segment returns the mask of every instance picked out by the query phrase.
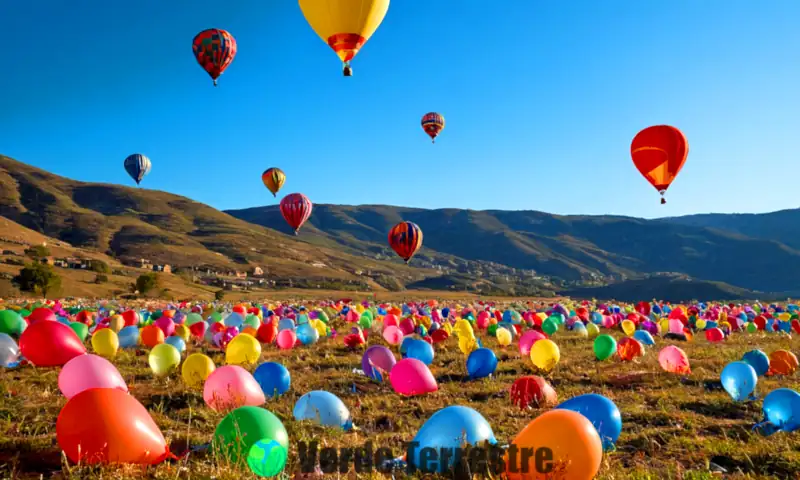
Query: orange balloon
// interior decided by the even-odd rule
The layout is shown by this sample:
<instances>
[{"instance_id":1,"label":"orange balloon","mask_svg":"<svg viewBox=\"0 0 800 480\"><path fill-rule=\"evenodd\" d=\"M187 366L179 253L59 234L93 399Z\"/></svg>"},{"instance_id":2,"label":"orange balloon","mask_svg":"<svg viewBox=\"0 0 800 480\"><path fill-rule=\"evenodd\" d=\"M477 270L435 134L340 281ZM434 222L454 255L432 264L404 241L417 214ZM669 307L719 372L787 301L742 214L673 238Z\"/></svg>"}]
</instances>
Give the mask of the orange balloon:
<instances>
[{"instance_id":1,"label":"orange balloon","mask_svg":"<svg viewBox=\"0 0 800 480\"><path fill-rule=\"evenodd\" d=\"M798 370L798 358L791 352L784 350L778 350L770 354L770 367L767 375L792 375Z\"/></svg>"},{"instance_id":2,"label":"orange balloon","mask_svg":"<svg viewBox=\"0 0 800 480\"><path fill-rule=\"evenodd\" d=\"M150 348L152 348L159 344L165 343L165 336L163 330L154 324L152 324L147 326L142 329L140 335L142 344Z\"/></svg>"},{"instance_id":3,"label":"orange balloon","mask_svg":"<svg viewBox=\"0 0 800 480\"><path fill-rule=\"evenodd\" d=\"M617 345L617 353L621 360L626 361L630 361L644 354L644 350L642 344L638 341L630 337L622 338Z\"/></svg>"},{"instance_id":4,"label":"orange balloon","mask_svg":"<svg viewBox=\"0 0 800 480\"><path fill-rule=\"evenodd\" d=\"M541 480L559 478L574 480L593 480L600 468L602 459L602 442L596 429L588 419L579 413L569 410L555 409L546 412L533 420L519 433L512 443L517 452L514 458L509 458L510 450L506 455L506 467L509 480ZM522 465L522 458L527 459L528 465Z\"/></svg>"},{"instance_id":5,"label":"orange balloon","mask_svg":"<svg viewBox=\"0 0 800 480\"><path fill-rule=\"evenodd\" d=\"M126 392L116 389L97 388L86 390L72 397L62 409L57 420L56 430L59 447L73 463L96 464L118 463L152 465L162 462L170 454L162 433L144 406Z\"/></svg>"}]
</instances>

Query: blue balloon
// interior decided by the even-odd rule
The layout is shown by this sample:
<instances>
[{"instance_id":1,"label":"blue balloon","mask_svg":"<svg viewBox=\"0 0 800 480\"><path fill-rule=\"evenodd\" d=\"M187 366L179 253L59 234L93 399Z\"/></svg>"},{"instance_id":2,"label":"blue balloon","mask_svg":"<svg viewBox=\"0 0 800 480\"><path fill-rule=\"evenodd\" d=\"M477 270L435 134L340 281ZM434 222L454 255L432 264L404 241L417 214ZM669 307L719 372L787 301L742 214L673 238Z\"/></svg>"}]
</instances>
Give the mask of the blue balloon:
<instances>
[{"instance_id":1,"label":"blue balloon","mask_svg":"<svg viewBox=\"0 0 800 480\"><path fill-rule=\"evenodd\" d=\"M297 328L296 335L303 345L307 345L315 343L319 338L319 332L308 323L304 323Z\"/></svg>"},{"instance_id":2,"label":"blue balloon","mask_svg":"<svg viewBox=\"0 0 800 480\"><path fill-rule=\"evenodd\" d=\"M450 309L447 307L446 307L442 309L441 314L444 319L448 318L450 313Z\"/></svg>"},{"instance_id":3,"label":"blue balloon","mask_svg":"<svg viewBox=\"0 0 800 480\"><path fill-rule=\"evenodd\" d=\"M740 361L729 363L723 370L721 374L721 381L723 388L727 391L734 401L743 401L749 398L754 391L757 384L757 376L756 372L750 364Z\"/></svg>"},{"instance_id":4,"label":"blue balloon","mask_svg":"<svg viewBox=\"0 0 800 480\"><path fill-rule=\"evenodd\" d=\"M287 318L283 318L279 320L278 325L278 330L279 332L283 330L290 329L294 329L295 327L295 322L291 319Z\"/></svg>"},{"instance_id":5,"label":"blue balloon","mask_svg":"<svg viewBox=\"0 0 800 480\"><path fill-rule=\"evenodd\" d=\"M776 431L792 432L800 429L800 393L790 389L784 388L780 388L771 392L765 397L762 408L765 416L764 423L767 424L767 433L773 433Z\"/></svg>"},{"instance_id":6,"label":"blue balloon","mask_svg":"<svg viewBox=\"0 0 800 480\"><path fill-rule=\"evenodd\" d=\"M791 333L792 331L791 323L789 322L781 321L777 323L777 329L786 333Z\"/></svg>"},{"instance_id":7,"label":"blue balloon","mask_svg":"<svg viewBox=\"0 0 800 480\"><path fill-rule=\"evenodd\" d=\"M289 371L283 365L273 362L265 362L258 366L252 375L258 383L267 398L276 398L289 390L291 381Z\"/></svg>"},{"instance_id":8,"label":"blue balloon","mask_svg":"<svg viewBox=\"0 0 800 480\"><path fill-rule=\"evenodd\" d=\"M176 348L181 355L186 349L186 345L184 339L179 336L172 335L166 338L165 343L169 344Z\"/></svg>"},{"instance_id":9,"label":"blue balloon","mask_svg":"<svg viewBox=\"0 0 800 480\"><path fill-rule=\"evenodd\" d=\"M118 336L119 344L120 348L133 348L137 346L139 342L139 338L140 334L139 330L137 326L132 325L124 327L119 331Z\"/></svg>"},{"instance_id":10,"label":"blue balloon","mask_svg":"<svg viewBox=\"0 0 800 480\"><path fill-rule=\"evenodd\" d=\"M407 343L403 342L406 346L405 353L403 353L403 358L414 358L421 361L427 365L429 365L433 362L434 356L434 351L432 346L428 343L422 340L415 339L411 338Z\"/></svg>"},{"instance_id":11,"label":"blue balloon","mask_svg":"<svg viewBox=\"0 0 800 480\"><path fill-rule=\"evenodd\" d=\"M240 329L244 322L244 318L237 313L233 313L227 317L224 321L225 327L235 327Z\"/></svg>"},{"instance_id":12,"label":"blue balloon","mask_svg":"<svg viewBox=\"0 0 800 480\"><path fill-rule=\"evenodd\" d=\"M71 321L66 318L61 316L57 316L57 321L67 326L70 326Z\"/></svg>"},{"instance_id":13,"label":"blue balloon","mask_svg":"<svg viewBox=\"0 0 800 480\"><path fill-rule=\"evenodd\" d=\"M135 153L125 158L124 163L124 168L131 178L135 180L138 186L142 180L151 170L151 162L149 158L143 154Z\"/></svg>"},{"instance_id":14,"label":"blue balloon","mask_svg":"<svg viewBox=\"0 0 800 480\"><path fill-rule=\"evenodd\" d=\"M485 348L480 348L471 352L467 360L466 366L470 378L475 379L484 378L490 376L495 372L498 362L498 360L495 354L492 350Z\"/></svg>"},{"instance_id":15,"label":"blue balloon","mask_svg":"<svg viewBox=\"0 0 800 480\"><path fill-rule=\"evenodd\" d=\"M335 395L326 391L312 391L302 396L295 405L293 412L294 417L296 421L310 420L319 425L334 427L340 427L349 431L352 427L352 420L349 411L342 401Z\"/></svg>"},{"instance_id":16,"label":"blue balloon","mask_svg":"<svg viewBox=\"0 0 800 480\"><path fill-rule=\"evenodd\" d=\"M603 323L603 317L602 313L595 311L596 312L592 312L591 319L592 323L599 325Z\"/></svg>"},{"instance_id":17,"label":"blue balloon","mask_svg":"<svg viewBox=\"0 0 800 480\"><path fill-rule=\"evenodd\" d=\"M604 396L597 394L586 394L569 399L555 408L570 410L579 413L588 419L596 429L602 441L603 447L605 451L612 450L621 433L622 427L622 423L620 411L613 401Z\"/></svg>"},{"instance_id":18,"label":"blue balloon","mask_svg":"<svg viewBox=\"0 0 800 480\"><path fill-rule=\"evenodd\" d=\"M655 344L655 342L653 338L649 332L645 330L637 330L632 337L641 343L646 346L651 346Z\"/></svg>"},{"instance_id":19,"label":"blue balloon","mask_svg":"<svg viewBox=\"0 0 800 480\"><path fill-rule=\"evenodd\" d=\"M760 350L752 350L744 354L742 361L752 366L758 376L764 376L768 372L770 365L770 360L766 353Z\"/></svg>"},{"instance_id":20,"label":"blue balloon","mask_svg":"<svg viewBox=\"0 0 800 480\"><path fill-rule=\"evenodd\" d=\"M417 469L431 473L435 472L444 473L454 467L455 455L450 455L447 462L440 462L442 455L422 466L420 460L420 453L423 448L433 448L439 453L443 450L452 452L466 444L473 446L485 442L493 445L497 443L490 424L480 413L471 408L463 406L449 406L434 413L421 427L407 450L407 462Z\"/></svg>"}]
</instances>

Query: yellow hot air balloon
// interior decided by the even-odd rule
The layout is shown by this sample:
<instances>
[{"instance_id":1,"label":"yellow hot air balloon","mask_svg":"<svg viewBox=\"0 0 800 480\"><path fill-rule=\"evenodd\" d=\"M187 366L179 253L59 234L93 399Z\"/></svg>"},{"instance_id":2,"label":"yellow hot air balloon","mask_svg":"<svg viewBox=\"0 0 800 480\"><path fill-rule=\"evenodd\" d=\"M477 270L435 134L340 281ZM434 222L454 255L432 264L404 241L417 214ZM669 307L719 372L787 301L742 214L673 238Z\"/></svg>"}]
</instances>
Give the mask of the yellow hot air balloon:
<instances>
[{"instance_id":1,"label":"yellow hot air balloon","mask_svg":"<svg viewBox=\"0 0 800 480\"><path fill-rule=\"evenodd\" d=\"M262 175L262 181L267 189L275 196L281 188L285 182L286 178L285 174L281 169L273 167L266 170Z\"/></svg>"},{"instance_id":2,"label":"yellow hot air balloon","mask_svg":"<svg viewBox=\"0 0 800 480\"><path fill-rule=\"evenodd\" d=\"M334 51L344 63L343 72L345 76L352 76L352 70L349 63L378 28L388 11L390 0L299 0L299 5L307 21L312 28Z\"/></svg>"}]
</instances>

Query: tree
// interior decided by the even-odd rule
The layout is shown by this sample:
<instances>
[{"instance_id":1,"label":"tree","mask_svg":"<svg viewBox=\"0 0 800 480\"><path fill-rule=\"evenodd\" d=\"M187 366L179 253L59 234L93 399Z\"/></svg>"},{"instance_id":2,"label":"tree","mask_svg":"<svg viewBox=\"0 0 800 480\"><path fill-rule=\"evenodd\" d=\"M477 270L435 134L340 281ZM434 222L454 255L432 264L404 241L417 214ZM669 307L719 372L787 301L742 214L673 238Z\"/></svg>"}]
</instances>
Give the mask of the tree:
<instances>
[{"instance_id":1,"label":"tree","mask_svg":"<svg viewBox=\"0 0 800 480\"><path fill-rule=\"evenodd\" d=\"M90 259L88 269L94 272L103 274L107 274L111 272L109 265L104 262L100 260L94 259Z\"/></svg>"},{"instance_id":2,"label":"tree","mask_svg":"<svg viewBox=\"0 0 800 480\"><path fill-rule=\"evenodd\" d=\"M46 297L48 293L54 292L60 288L61 284L61 278L50 265L39 263L32 263L22 269L18 275L11 280L21 291L30 292L40 294Z\"/></svg>"},{"instance_id":3,"label":"tree","mask_svg":"<svg viewBox=\"0 0 800 480\"><path fill-rule=\"evenodd\" d=\"M224 298L225 294L224 290L219 290L215 292L215 300L220 301L222 301Z\"/></svg>"},{"instance_id":4,"label":"tree","mask_svg":"<svg viewBox=\"0 0 800 480\"><path fill-rule=\"evenodd\" d=\"M50 256L50 250L46 246L42 245L37 245L29 248L24 251L27 257L38 259Z\"/></svg>"},{"instance_id":5,"label":"tree","mask_svg":"<svg viewBox=\"0 0 800 480\"><path fill-rule=\"evenodd\" d=\"M140 294L145 295L150 292L160 287L160 278L154 273L147 273L139 276L136 281L135 288Z\"/></svg>"},{"instance_id":6,"label":"tree","mask_svg":"<svg viewBox=\"0 0 800 480\"><path fill-rule=\"evenodd\" d=\"M96 276L95 281L96 284L100 284L108 282L108 276L104 274L100 273L99 272Z\"/></svg>"}]
</instances>

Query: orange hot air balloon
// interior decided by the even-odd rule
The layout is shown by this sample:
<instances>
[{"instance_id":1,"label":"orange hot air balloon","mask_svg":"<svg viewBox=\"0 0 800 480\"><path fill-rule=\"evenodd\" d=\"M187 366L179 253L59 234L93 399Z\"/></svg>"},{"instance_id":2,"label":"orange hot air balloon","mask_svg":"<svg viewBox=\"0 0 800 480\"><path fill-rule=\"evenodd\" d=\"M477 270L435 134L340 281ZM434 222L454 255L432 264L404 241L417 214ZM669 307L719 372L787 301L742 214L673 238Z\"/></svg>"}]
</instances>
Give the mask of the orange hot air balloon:
<instances>
[{"instance_id":1,"label":"orange hot air balloon","mask_svg":"<svg viewBox=\"0 0 800 480\"><path fill-rule=\"evenodd\" d=\"M688 155L688 143L683 133L675 127L664 125L650 126L638 133L634 138L631 144L631 154L634 164L639 171L658 191L662 197L661 203L665 205L664 195L684 165Z\"/></svg>"},{"instance_id":2,"label":"orange hot air balloon","mask_svg":"<svg viewBox=\"0 0 800 480\"><path fill-rule=\"evenodd\" d=\"M434 144L436 138L445 127L445 118L440 114L435 112L431 112L424 115L421 121L421 125L424 130L431 138Z\"/></svg>"},{"instance_id":3,"label":"orange hot air balloon","mask_svg":"<svg viewBox=\"0 0 800 480\"><path fill-rule=\"evenodd\" d=\"M391 229L388 236L389 243L393 250L407 263L419 249L422 245L423 235L421 229L415 224L411 222L400 222Z\"/></svg>"},{"instance_id":4,"label":"orange hot air balloon","mask_svg":"<svg viewBox=\"0 0 800 480\"><path fill-rule=\"evenodd\" d=\"M267 189L272 193L275 198L277 193L282 187L285 182L286 178L285 174L281 169L273 167L266 170L262 175L262 181Z\"/></svg>"}]
</instances>

